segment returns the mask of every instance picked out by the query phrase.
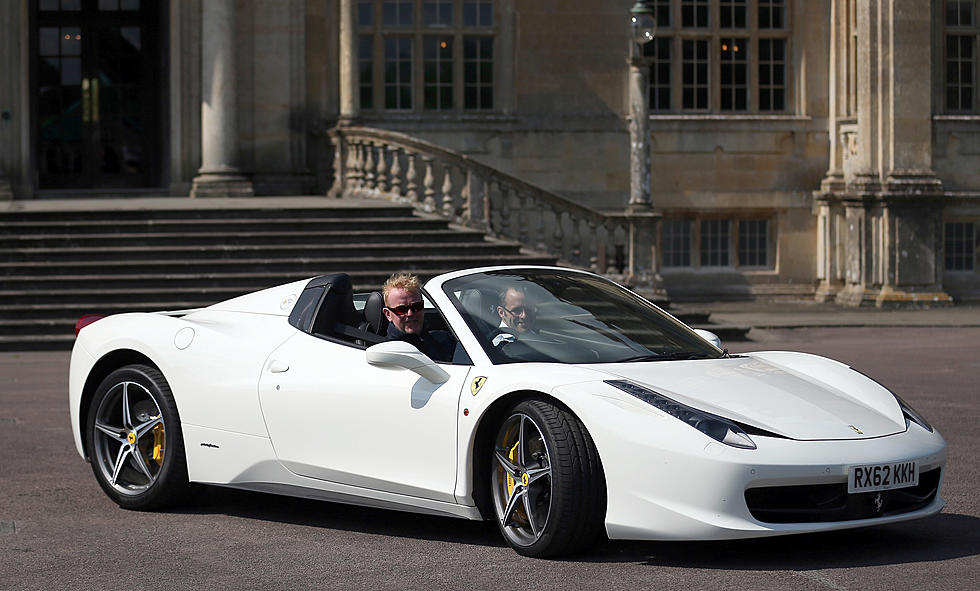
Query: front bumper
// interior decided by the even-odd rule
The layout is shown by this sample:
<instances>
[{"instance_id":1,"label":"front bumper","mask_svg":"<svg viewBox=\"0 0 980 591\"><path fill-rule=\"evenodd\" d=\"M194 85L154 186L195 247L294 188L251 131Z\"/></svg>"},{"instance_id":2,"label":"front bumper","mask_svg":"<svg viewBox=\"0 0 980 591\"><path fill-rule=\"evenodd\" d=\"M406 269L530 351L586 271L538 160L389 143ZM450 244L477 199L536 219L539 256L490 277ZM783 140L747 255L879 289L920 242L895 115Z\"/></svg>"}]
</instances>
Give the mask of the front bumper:
<instances>
[{"instance_id":1,"label":"front bumper","mask_svg":"<svg viewBox=\"0 0 980 591\"><path fill-rule=\"evenodd\" d=\"M607 486L606 531L611 539L664 540L719 540L844 529L909 520L937 513L945 504L940 493L946 458L946 443L938 433L931 433L913 423L906 431L878 438L851 440L801 441L752 435L756 450L737 449L714 441L673 418L648 412L632 404L608 397L592 395L569 399L579 416L584 418L601 458ZM903 460L919 460L920 489L932 482L935 489L903 507L884 494L879 511L873 496L845 494L850 467ZM794 504L794 492L800 492L799 507L805 507L814 499L803 498L804 490L785 487L817 487L827 485L843 492L844 512L774 519L772 503ZM754 515L746 499L747 490L756 510ZM771 493L781 491L776 501Z\"/></svg>"}]
</instances>

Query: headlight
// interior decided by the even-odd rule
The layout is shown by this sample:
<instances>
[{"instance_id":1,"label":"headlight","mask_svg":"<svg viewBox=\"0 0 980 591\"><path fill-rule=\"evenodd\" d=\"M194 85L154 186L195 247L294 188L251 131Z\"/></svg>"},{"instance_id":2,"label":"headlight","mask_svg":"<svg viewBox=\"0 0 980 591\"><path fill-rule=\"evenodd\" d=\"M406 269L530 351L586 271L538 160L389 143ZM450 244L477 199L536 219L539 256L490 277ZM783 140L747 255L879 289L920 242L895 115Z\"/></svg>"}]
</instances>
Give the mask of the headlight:
<instances>
[{"instance_id":1,"label":"headlight","mask_svg":"<svg viewBox=\"0 0 980 591\"><path fill-rule=\"evenodd\" d=\"M852 370L873 381L885 389L895 397L906 420L907 428L910 421L914 422L931 433L934 432L934 428L917 412L900 397L875 379L852 367Z\"/></svg>"},{"instance_id":2,"label":"headlight","mask_svg":"<svg viewBox=\"0 0 980 591\"><path fill-rule=\"evenodd\" d=\"M931 433L934 432L933 427L918 413L901 398L893 393L892 393L898 402L907 422L911 421L916 423Z\"/></svg>"},{"instance_id":3,"label":"headlight","mask_svg":"<svg viewBox=\"0 0 980 591\"><path fill-rule=\"evenodd\" d=\"M689 425L715 440L730 446L743 449L756 449L756 445L744 431L733 422L718 416L695 409L673 400L659 393L629 381L623 380L606 380L605 382L651 405L665 413Z\"/></svg>"}]
</instances>

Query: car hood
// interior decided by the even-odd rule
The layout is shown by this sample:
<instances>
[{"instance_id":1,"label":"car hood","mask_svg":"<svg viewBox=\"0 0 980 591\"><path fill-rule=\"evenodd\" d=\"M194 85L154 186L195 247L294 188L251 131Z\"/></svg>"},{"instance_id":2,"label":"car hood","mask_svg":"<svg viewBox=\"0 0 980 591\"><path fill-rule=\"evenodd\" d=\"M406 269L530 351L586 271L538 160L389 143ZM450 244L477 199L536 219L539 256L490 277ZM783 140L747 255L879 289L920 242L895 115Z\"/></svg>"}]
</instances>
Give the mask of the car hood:
<instances>
[{"instance_id":1,"label":"car hood","mask_svg":"<svg viewBox=\"0 0 980 591\"><path fill-rule=\"evenodd\" d=\"M774 352L711 360L632 363L592 366L616 377L627 379L695 408L787 437L800 440L856 439L879 437L904 431L906 427L904 417L893 395L881 385L840 363L811 355Z\"/></svg>"}]
</instances>

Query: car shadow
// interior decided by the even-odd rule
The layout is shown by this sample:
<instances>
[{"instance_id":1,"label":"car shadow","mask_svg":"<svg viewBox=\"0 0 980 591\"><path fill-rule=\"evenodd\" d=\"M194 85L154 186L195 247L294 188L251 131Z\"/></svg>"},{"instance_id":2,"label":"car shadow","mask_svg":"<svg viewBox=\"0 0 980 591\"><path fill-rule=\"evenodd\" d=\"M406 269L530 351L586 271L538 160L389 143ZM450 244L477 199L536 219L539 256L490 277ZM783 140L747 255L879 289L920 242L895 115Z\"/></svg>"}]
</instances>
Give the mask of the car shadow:
<instances>
[{"instance_id":1,"label":"car shadow","mask_svg":"<svg viewBox=\"0 0 980 591\"><path fill-rule=\"evenodd\" d=\"M624 542L610 541L591 556L579 558L587 562L625 562L686 568L732 570L774 571L788 570L801 571L834 568L850 568L941 561L980 554L980 518L962 514L941 514L932 517L910 522L849 530L754 539L707 542Z\"/></svg>"},{"instance_id":2,"label":"car shadow","mask_svg":"<svg viewBox=\"0 0 980 591\"><path fill-rule=\"evenodd\" d=\"M645 564L649 566L729 570L810 570L891 565L938 561L980 555L980 518L969 515L944 513L926 519L860 529L755 539L703 542L657 542L607 541L586 553L563 558L573 562ZM489 547L505 547L494 521L473 521L372 508L216 487L205 487L195 503L173 512L188 514L215 514L336 530Z\"/></svg>"},{"instance_id":3,"label":"car shadow","mask_svg":"<svg viewBox=\"0 0 980 591\"><path fill-rule=\"evenodd\" d=\"M492 547L502 547L506 545L493 521L476 521L367 507L318 500L290 497L207 485L191 504L169 512L185 514L226 515L251 519L353 532Z\"/></svg>"}]
</instances>

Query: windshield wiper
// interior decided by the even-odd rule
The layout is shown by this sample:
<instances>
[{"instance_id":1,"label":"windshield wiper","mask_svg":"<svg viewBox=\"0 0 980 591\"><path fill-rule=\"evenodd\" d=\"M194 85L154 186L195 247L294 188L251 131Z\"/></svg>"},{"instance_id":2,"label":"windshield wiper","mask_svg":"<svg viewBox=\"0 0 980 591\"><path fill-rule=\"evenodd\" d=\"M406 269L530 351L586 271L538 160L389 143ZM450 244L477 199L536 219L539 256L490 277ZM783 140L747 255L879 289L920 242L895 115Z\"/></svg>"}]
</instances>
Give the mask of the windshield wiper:
<instances>
[{"instance_id":1,"label":"windshield wiper","mask_svg":"<svg viewBox=\"0 0 980 591\"><path fill-rule=\"evenodd\" d=\"M620 360L616 362L634 362L655 361L682 360L701 359L708 358L708 354L688 351L680 351L676 352L672 352L656 354L657 353L640 355Z\"/></svg>"}]
</instances>

